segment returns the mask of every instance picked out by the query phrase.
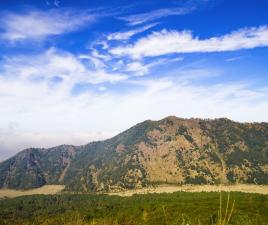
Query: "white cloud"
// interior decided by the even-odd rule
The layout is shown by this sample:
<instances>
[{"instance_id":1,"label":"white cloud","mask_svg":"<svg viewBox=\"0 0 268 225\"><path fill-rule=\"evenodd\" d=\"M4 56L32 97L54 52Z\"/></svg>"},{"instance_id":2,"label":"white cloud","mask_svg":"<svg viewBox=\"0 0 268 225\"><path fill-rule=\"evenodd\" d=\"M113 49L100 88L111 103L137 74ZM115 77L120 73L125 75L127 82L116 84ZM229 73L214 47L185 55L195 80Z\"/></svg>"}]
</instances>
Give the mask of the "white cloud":
<instances>
[{"instance_id":1,"label":"white cloud","mask_svg":"<svg viewBox=\"0 0 268 225\"><path fill-rule=\"evenodd\" d=\"M243 49L248 49L258 47L268 46L268 26L263 26L261 27L257 27L241 29L226 35L217 37L213 37L206 39L200 39L197 37L193 37L192 33L188 31L181 31L183 32L162 30L161 32L154 32L150 35L146 37L139 39L136 43L132 45L116 47L110 50L111 53L119 56L128 55L134 58L140 58L146 56L158 56L173 53L182 53L205 52L214 52L233 51Z\"/></svg>"},{"instance_id":2,"label":"white cloud","mask_svg":"<svg viewBox=\"0 0 268 225\"><path fill-rule=\"evenodd\" d=\"M177 7L176 9L175 7L173 8L160 9L145 13L138 14L120 17L118 18L127 22L128 22L129 25L136 25L155 20L165 17L169 16L182 15L186 14L192 11L192 9L188 8L181 8Z\"/></svg>"},{"instance_id":3,"label":"white cloud","mask_svg":"<svg viewBox=\"0 0 268 225\"><path fill-rule=\"evenodd\" d=\"M84 144L90 141L110 137L117 132L109 129L105 132L105 127L99 123L100 119L97 112L101 111L109 116L105 108L98 109L100 106L99 102L104 103L107 95L105 86L99 86L99 93L89 88L86 92L74 95L72 94L73 88L76 84L91 84L97 86L102 83L115 83L127 78L124 74L110 73L103 70L95 70L87 68L79 59L70 53L59 51L55 49L51 49L41 54L37 55L19 56L7 58L2 62L0 76L0 114L5 116L0 118L0 160L7 157L23 148L32 146L41 147L47 147L64 143L71 144ZM59 83L52 79L61 78Z\"/></svg>"},{"instance_id":4,"label":"white cloud","mask_svg":"<svg viewBox=\"0 0 268 225\"><path fill-rule=\"evenodd\" d=\"M79 56L52 48L42 54L7 57L2 62L0 76L0 115L5 115L0 118L0 160L9 156L25 147L47 147L60 144L84 144L94 139L102 139L124 130L137 123L147 119L160 119L171 114L181 117L202 117L206 118L225 117L240 121L268 121L268 93L267 89L259 89L243 84L226 84L197 85L198 82L190 82L195 79L220 75L220 72L209 68L197 69L182 68L177 71L168 71L150 80L149 77L132 77L124 72L141 76L151 72L152 67L174 61L182 60L182 58L167 58L155 60L150 63L140 60L127 60L123 58L110 62L109 54L92 50L91 54ZM76 84L86 84L87 90L74 94L73 89ZM122 73L109 71L108 69L116 71L123 71Z\"/></svg>"},{"instance_id":5,"label":"white cloud","mask_svg":"<svg viewBox=\"0 0 268 225\"><path fill-rule=\"evenodd\" d=\"M135 74L141 76L149 73L150 72L149 70L149 66L145 65L140 62L136 61L137 62L132 62L126 65L126 71L133 72L137 73Z\"/></svg>"},{"instance_id":6,"label":"white cloud","mask_svg":"<svg viewBox=\"0 0 268 225\"><path fill-rule=\"evenodd\" d=\"M40 132L42 133L34 132L29 132L25 133L21 132L13 133L9 133L6 135L0 134L0 149L1 147L0 156L0 162L5 159L15 154L19 151L26 148L35 147L47 148L56 146L64 144L77 145L87 144L92 141L103 140L111 137L117 134L119 131L100 132L102 131L92 132L83 131L81 132L65 132L55 133L51 132Z\"/></svg>"},{"instance_id":7,"label":"white cloud","mask_svg":"<svg viewBox=\"0 0 268 225\"><path fill-rule=\"evenodd\" d=\"M0 115L5 115L0 117L0 160L26 147L49 147L61 144L84 144L90 141L111 137L137 123L147 119L160 119L169 115L176 115L180 117L202 117L206 118L225 117L239 121L268 121L268 90L250 86L250 84L234 83L225 83L221 84L197 82L201 79L222 75L220 70L208 68L201 68L193 66L176 68L170 67L170 70L158 70L156 76L142 76L150 74L158 66L182 60L183 58L174 55L160 58L143 58L175 53L233 51L234 50L268 46L268 30L267 26L242 29L226 35L204 39L194 36L190 31L168 31L154 32L132 44L122 45L134 35L146 31L157 24L152 24L123 32L112 33L106 38L101 37L88 48L88 54L75 55L71 53L52 48L40 54L30 55L25 54L8 57L2 56L0 63ZM73 11L65 9L56 9L45 12L33 10L23 14L4 14L0 20L1 38L11 41L30 40L41 40L45 38L77 30L95 20L95 16L84 12ZM134 15L120 18L132 25L138 25L167 16L186 14L192 9L172 8L158 10L147 13ZM123 42L115 42L111 40L123 40Z\"/></svg>"},{"instance_id":8,"label":"white cloud","mask_svg":"<svg viewBox=\"0 0 268 225\"><path fill-rule=\"evenodd\" d=\"M61 85L66 85L66 87L72 88L71 84L82 82L88 82L94 84L109 82L113 83L127 79L127 75L116 73L110 73L108 72L94 61L97 64L92 68L88 66L91 66L84 63L79 59L84 59L84 56L77 57L70 53L69 53L52 48L43 53L43 54L27 56L19 56L8 58L6 60L3 64L3 74L5 79L12 77L25 81L35 81L35 83L45 81L43 82L49 83L53 82L53 78L57 77L61 79L62 82Z\"/></svg>"},{"instance_id":9,"label":"white cloud","mask_svg":"<svg viewBox=\"0 0 268 225\"><path fill-rule=\"evenodd\" d=\"M68 32L74 31L78 29L87 24L87 25L95 20L95 16L89 14L85 12L68 10L66 9L52 9L54 10L44 11L32 10L25 13L18 14L12 13L4 14L0 20L0 26L3 31L0 38L6 39L10 41L29 40L41 40L49 36L59 35Z\"/></svg>"},{"instance_id":10,"label":"white cloud","mask_svg":"<svg viewBox=\"0 0 268 225\"><path fill-rule=\"evenodd\" d=\"M88 54L81 54L79 55L79 59L87 60L93 65L96 70L100 69L102 70L108 67L106 65L108 61L112 60L111 56L105 52L105 54L103 54L99 53L97 49L92 49L92 52Z\"/></svg>"},{"instance_id":11,"label":"white cloud","mask_svg":"<svg viewBox=\"0 0 268 225\"><path fill-rule=\"evenodd\" d=\"M110 74L103 70L93 71L94 74L95 75L90 78L89 77L89 82L93 84L105 83L106 82L115 83L126 80L128 77L127 75L119 73L116 73Z\"/></svg>"},{"instance_id":12,"label":"white cloud","mask_svg":"<svg viewBox=\"0 0 268 225\"><path fill-rule=\"evenodd\" d=\"M244 58L249 57L247 56L241 55L243 56L236 56L225 59L226 62L231 62L240 60Z\"/></svg>"},{"instance_id":13,"label":"white cloud","mask_svg":"<svg viewBox=\"0 0 268 225\"><path fill-rule=\"evenodd\" d=\"M110 136L146 119L160 119L171 114L183 117L202 117L206 118L225 117L240 121L267 121L268 101L268 89L254 89L244 84L235 84L195 85L173 77L161 78L149 80L143 79L124 81L119 88L114 91L100 87L104 91L96 92L90 90L78 95L71 95L71 88L77 80L73 79L68 79L55 87L48 86L45 79L38 82L27 79L12 76L13 70L7 71L0 76L0 115L6 115L0 118L0 149L9 149L10 153L5 152L5 157L10 155L22 148L31 146L46 147L59 144L83 144L92 140ZM77 71L68 69L68 71L73 71L70 77L75 77ZM198 71L199 75L208 71L204 69ZM122 91L126 86L130 87L127 92ZM64 71L62 64L57 72ZM0 151L0 157L4 157Z\"/></svg>"},{"instance_id":14,"label":"white cloud","mask_svg":"<svg viewBox=\"0 0 268 225\"><path fill-rule=\"evenodd\" d=\"M108 40L126 40L135 35L143 32L157 25L157 23L153 23L155 24L152 24L135 29L124 32L118 32L109 34L107 37Z\"/></svg>"},{"instance_id":15,"label":"white cloud","mask_svg":"<svg viewBox=\"0 0 268 225\"><path fill-rule=\"evenodd\" d=\"M108 89L104 86L100 86L99 89L101 91L106 91Z\"/></svg>"},{"instance_id":16,"label":"white cloud","mask_svg":"<svg viewBox=\"0 0 268 225\"><path fill-rule=\"evenodd\" d=\"M92 63L92 66L96 69L103 69L107 66L106 65L103 61L104 60L97 58L99 57L94 57L93 55L87 54L89 55L82 54L80 56L79 54L79 59L86 60L87 60Z\"/></svg>"},{"instance_id":17,"label":"white cloud","mask_svg":"<svg viewBox=\"0 0 268 225\"><path fill-rule=\"evenodd\" d=\"M183 58L179 57L170 59L166 58L163 58L155 60L152 62L148 63L144 63L140 61L136 61L134 60L129 63L125 65L124 64L122 65L123 69L124 70L122 71L131 72L136 76L143 76L147 74L150 74L152 69L158 66L166 64L183 60Z\"/></svg>"}]
</instances>

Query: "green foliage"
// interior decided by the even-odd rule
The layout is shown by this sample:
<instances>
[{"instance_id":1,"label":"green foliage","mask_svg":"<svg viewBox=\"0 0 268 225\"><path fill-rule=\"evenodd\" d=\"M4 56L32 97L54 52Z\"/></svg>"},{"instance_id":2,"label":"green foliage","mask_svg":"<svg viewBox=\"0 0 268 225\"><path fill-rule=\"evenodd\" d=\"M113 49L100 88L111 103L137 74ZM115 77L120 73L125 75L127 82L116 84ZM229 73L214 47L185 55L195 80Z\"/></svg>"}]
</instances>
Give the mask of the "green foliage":
<instances>
[{"instance_id":1,"label":"green foliage","mask_svg":"<svg viewBox=\"0 0 268 225\"><path fill-rule=\"evenodd\" d=\"M194 140L191 135L187 134L184 134L184 136L186 139L187 140L191 143L194 143Z\"/></svg>"},{"instance_id":2,"label":"green foliage","mask_svg":"<svg viewBox=\"0 0 268 225\"><path fill-rule=\"evenodd\" d=\"M221 160L218 153L215 152L215 150L208 152L208 154L211 158L213 162L217 163L221 163Z\"/></svg>"},{"instance_id":3,"label":"green foliage","mask_svg":"<svg viewBox=\"0 0 268 225\"><path fill-rule=\"evenodd\" d=\"M130 197L125 197L101 195L79 194L68 194L49 196L28 196L11 199L4 199L0 200L0 225L33 224L39 225L82 224L105 224L110 225L114 224L151 225L184 225L188 224L205 225L266 225L268 221L268 217L267 213L268 207L268 196L266 195L239 193L232 193L229 197L228 193L190 193L179 192L171 194L157 194L137 195ZM232 207L235 200L235 208Z\"/></svg>"},{"instance_id":4,"label":"green foliage","mask_svg":"<svg viewBox=\"0 0 268 225\"><path fill-rule=\"evenodd\" d=\"M178 129L176 133L176 135L181 135L185 137L185 139L189 141L190 143L194 143L194 139L192 137L188 132L188 128L185 126L181 125Z\"/></svg>"},{"instance_id":5,"label":"green foliage","mask_svg":"<svg viewBox=\"0 0 268 225\"><path fill-rule=\"evenodd\" d=\"M183 135L187 133L188 132L188 128L182 125L178 128L178 129L176 133L176 135Z\"/></svg>"},{"instance_id":6,"label":"green foliage","mask_svg":"<svg viewBox=\"0 0 268 225\"><path fill-rule=\"evenodd\" d=\"M187 176L186 179L186 183L197 184L207 184L207 180L202 176L198 176L192 177Z\"/></svg>"}]
</instances>

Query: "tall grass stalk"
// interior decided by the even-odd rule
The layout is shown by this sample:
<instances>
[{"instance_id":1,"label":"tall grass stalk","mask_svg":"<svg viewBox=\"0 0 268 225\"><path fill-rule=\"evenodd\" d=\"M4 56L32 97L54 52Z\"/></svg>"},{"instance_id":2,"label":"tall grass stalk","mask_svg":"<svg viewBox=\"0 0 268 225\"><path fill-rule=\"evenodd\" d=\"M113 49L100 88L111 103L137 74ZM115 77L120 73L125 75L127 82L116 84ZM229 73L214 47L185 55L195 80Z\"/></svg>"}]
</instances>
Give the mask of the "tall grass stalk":
<instances>
[{"instance_id":1,"label":"tall grass stalk","mask_svg":"<svg viewBox=\"0 0 268 225\"><path fill-rule=\"evenodd\" d=\"M165 207L163 205L162 208L164 213L165 221L166 225L168 225L167 217L166 214Z\"/></svg>"},{"instance_id":2,"label":"tall grass stalk","mask_svg":"<svg viewBox=\"0 0 268 225\"><path fill-rule=\"evenodd\" d=\"M216 223L214 223L212 218L211 216L212 221L212 225L228 225L230 220L233 213L235 203L235 199L233 202L231 208L229 208L230 198L230 191L228 194L225 210L224 216L222 216L222 209L223 205L222 200L222 194L220 191L220 201L218 213L218 217Z\"/></svg>"}]
</instances>

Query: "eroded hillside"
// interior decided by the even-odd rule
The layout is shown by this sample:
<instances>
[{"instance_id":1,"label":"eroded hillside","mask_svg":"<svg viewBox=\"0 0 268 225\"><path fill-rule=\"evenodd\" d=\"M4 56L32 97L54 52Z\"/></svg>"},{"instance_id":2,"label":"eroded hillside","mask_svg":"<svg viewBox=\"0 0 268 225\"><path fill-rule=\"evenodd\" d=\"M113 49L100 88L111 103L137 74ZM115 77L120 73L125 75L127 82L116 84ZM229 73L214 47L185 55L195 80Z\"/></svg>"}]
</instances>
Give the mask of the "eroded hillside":
<instances>
[{"instance_id":1,"label":"eroded hillside","mask_svg":"<svg viewBox=\"0 0 268 225\"><path fill-rule=\"evenodd\" d=\"M64 184L68 190L85 191L107 191L142 187L155 184L210 184L245 183L268 184L268 123L237 123L227 119L204 120L200 119L183 119L175 117L168 117L159 121L145 121L114 137L105 141L95 142L79 147L69 146L62 146L51 149L35 149L25 150L14 157L0 164L0 186L12 188L29 188L41 186L45 184Z\"/></svg>"}]
</instances>

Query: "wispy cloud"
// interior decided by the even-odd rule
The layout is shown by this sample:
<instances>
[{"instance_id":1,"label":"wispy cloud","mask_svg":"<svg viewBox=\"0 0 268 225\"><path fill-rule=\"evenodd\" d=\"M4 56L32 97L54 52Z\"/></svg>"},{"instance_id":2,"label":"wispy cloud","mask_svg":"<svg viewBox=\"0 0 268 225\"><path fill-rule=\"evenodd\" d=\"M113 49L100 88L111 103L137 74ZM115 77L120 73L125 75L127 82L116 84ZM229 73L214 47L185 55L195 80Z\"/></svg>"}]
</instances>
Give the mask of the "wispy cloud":
<instances>
[{"instance_id":1,"label":"wispy cloud","mask_svg":"<svg viewBox=\"0 0 268 225\"><path fill-rule=\"evenodd\" d=\"M170 8L160 9L149 12L138 14L131 15L119 17L119 19L120 19L127 22L130 25L137 25L152 21L165 17L179 15L183 15L189 13L193 10L193 8L189 8L173 7L174 8Z\"/></svg>"},{"instance_id":2,"label":"wispy cloud","mask_svg":"<svg viewBox=\"0 0 268 225\"><path fill-rule=\"evenodd\" d=\"M135 29L124 32L117 32L109 34L107 38L109 40L126 40L135 35L143 32L157 25L157 23L154 23L152 24Z\"/></svg>"},{"instance_id":3,"label":"wispy cloud","mask_svg":"<svg viewBox=\"0 0 268 225\"><path fill-rule=\"evenodd\" d=\"M4 62L5 65L0 73L0 114L5 116L0 118L0 149L9 149L10 154L23 148L35 146L40 147L56 145L62 143L82 144L93 139L102 139L125 129L145 119L158 119L173 114L183 117L227 117L241 121L256 121L267 120L268 100L267 89L256 89L246 84L236 83L214 84L209 86L205 85L197 85L190 82L191 78L183 78L184 75L189 75L188 70L171 76L167 71L164 77L158 78L141 77L129 79L125 77L118 79L117 74L109 73L105 71L91 69L81 62L79 58L72 54L52 49L42 54L31 56L11 57ZM72 94L73 87L78 83L90 84L89 87L99 87L100 91L88 90L77 95ZM191 74L192 78L210 76L216 72L205 69L196 71L192 70ZM104 87L108 81L111 85L119 80L124 83L117 89L110 86ZM134 70L144 64L136 64L127 66ZM60 82L55 82L54 77L61 77Z\"/></svg>"},{"instance_id":4,"label":"wispy cloud","mask_svg":"<svg viewBox=\"0 0 268 225\"><path fill-rule=\"evenodd\" d=\"M243 49L248 49L252 48L268 46L268 26L260 26L262 27L257 27L241 29L225 35L217 37L213 37L203 40L193 36L191 32L187 31L177 32L179 31L171 31L163 30L160 32L154 32L148 36L140 39L133 45L123 46L116 47L110 50L112 54L121 56L126 55L130 56L134 58L138 58L146 56L158 56L173 53L182 53L205 52L216 52L233 51Z\"/></svg>"},{"instance_id":5,"label":"wispy cloud","mask_svg":"<svg viewBox=\"0 0 268 225\"><path fill-rule=\"evenodd\" d=\"M61 2L60 0L46 0L46 4L49 6L53 5L54 6L59 7Z\"/></svg>"},{"instance_id":6,"label":"wispy cloud","mask_svg":"<svg viewBox=\"0 0 268 225\"><path fill-rule=\"evenodd\" d=\"M18 56L7 58L3 63L2 75L3 79L9 79L11 78L25 81L26 82L31 81L35 83L42 83L51 84L51 82L55 81L55 76L57 79L57 84L64 85L70 89L71 89L73 84L81 82L85 82L95 84L104 83L108 82L115 83L127 79L127 76L124 74L114 73L107 71L103 68L99 66L91 66L93 65L82 61L81 56L80 58L68 52L58 50L54 48L52 48L41 54L24 56Z\"/></svg>"},{"instance_id":7,"label":"wispy cloud","mask_svg":"<svg viewBox=\"0 0 268 225\"><path fill-rule=\"evenodd\" d=\"M0 27L3 31L0 35L1 38L6 39L10 41L29 40L41 40L49 36L59 35L68 32L74 31L80 29L83 25L89 24L95 20L95 16L86 12L77 11L65 9L53 9L48 11L30 10L24 13L7 13L1 16L0 23Z\"/></svg>"},{"instance_id":8,"label":"wispy cloud","mask_svg":"<svg viewBox=\"0 0 268 225\"><path fill-rule=\"evenodd\" d=\"M124 71L129 72L136 76L143 76L151 73L153 68L157 68L159 66L164 65L175 62L181 61L184 59L181 57L179 58L170 59L168 58L161 58L153 61L149 63L142 63L144 62L134 60L129 63L128 62L125 66L124 64Z\"/></svg>"},{"instance_id":9,"label":"wispy cloud","mask_svg":"<svg viewBox=\"0 0 268 225\"><path fill-rule=\"evenodd\" d=\"M39 54L32 54L32 48L18 55L12 48L10 52L5 51L0 60L0 115L5 115L0 118L0 149L14 152L26 147L46 147L64 143L71 144L83 144L94 139L102 139L113 135L145 119L160 119L171 114L183 117L228 117L235 120L244 121L259 121L268 120L268 95L267 87L261 88L242 81L228 83L228 78L221 80L220 76L224 75L224 68L212 68L203 62L195 64L196 57L171 53L212 52L219 52L268 46L268 26L241 29L234 32L213 37L199 38L189 31L172 31L164 30L150 33L152 29L157 24L152 22L167 16L188 14L194 9L174 8L168 8L119 18L125 22L118 32L101 35L95 40L95 33L90 39L86 49L81 50L83 46L76 47L55 42L57 46L61 46L67 50L61 50L49 46L47 50L34 49ZM13 42L29 40L38 41L77 30L93 23L100 16L88 12L57 8L46 12L37 10L29 10L22 13L14 13L2 14L0 21L0 38ZM109 16L116 17L123 12L115 9ZM102 31L107 28L101 24L99 29ZM23 42L25 49L29 42ZM229 58L230 62L238 58ZM87 29L85 36L89 33Z\"/></svg>"},{"instance_id":10,"label":"wispy cloud","mask_svg":"<svg viewBox=\"0 0 268 225\"><path fill-rule=\"evenodd\" d=\"M241 55L243 56L236 56L225 59L226 62L231 62L240 60L249 56Z\"/></svg>"}]
</instances>

